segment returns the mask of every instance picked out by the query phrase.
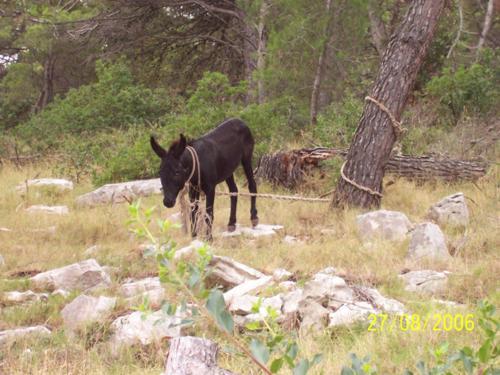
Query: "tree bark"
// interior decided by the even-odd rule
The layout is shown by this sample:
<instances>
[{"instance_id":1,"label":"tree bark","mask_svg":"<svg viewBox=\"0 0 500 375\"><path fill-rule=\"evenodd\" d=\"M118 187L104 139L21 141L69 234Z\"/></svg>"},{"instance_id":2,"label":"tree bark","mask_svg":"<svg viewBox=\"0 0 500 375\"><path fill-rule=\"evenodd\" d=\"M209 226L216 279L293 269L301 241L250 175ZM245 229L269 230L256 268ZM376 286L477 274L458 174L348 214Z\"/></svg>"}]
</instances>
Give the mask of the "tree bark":
<instances>
[{"instance_id":1,"label":"tree bark","mask_svg":"<svg viewBox=\"0 0 500 375\"><path fill-rule=\"evenodd\" d=\"M423 62L432 39L445 2L444 0L413 0L401 25L392 36L381 63L375 84L370 96L384 105L396 120L399 120L408 97L415 82L417 74ZM393 124L389 116L376 104L370 101L366 101L360 122L347 156L347 160L344 170L345 176L359 185L381 194L385 166L397 137ZM365 208L380 206L381 196L369 193L340 178L331 205L336 207L357 206Z\"/></svg>"},{"instance_id":2,"label":"tree bark","mask_svg":"<svg viewBox=\"0 0 500 375\"><path fill-rule=\"evenodd\" d=\"M325 5L325 12L330 15L325 30L324 35L325 40L321 49L316 68L316 70L311 97L310 108L310 121L312 125L316 125L317 123L318 106L321 86L325 70L326 63L326 59L328 54L328 46L331 41L332 33L332 29L334 18L333 14L330 14L333 0L326 0Z\"/></svg>"},{"instance_id":3,"label":"tree bark","mask_svg":"<svg viewBox=\"0 0 500 375\"><path fill-rule=\"evenodd\" d=\"M44 108L53 100L54 94L54 77L55 57L51 54L49 54L45 61L42 88L39 98L35 106L35 113L40 112Z\"/></svg>"},{"instance_id":4,"label":"tree bark","mask_svg":"<svg viewBox=\"0 0 500 375\"><path fill-rule=\"evenodd\" d=\"M268 0L262 0L262 1L259 13L258 34L257 59L257 69L259 76L257 79L257 101L259 105L265 102L265 89L264 80L262 76L262 73L265 67L265 61L267 38L266 24L266 20L269 8Z\"/></svg>"},{"instance_id":5,"label":"tree bark","mask_svg":"<svg viewBox=\"0 0 500 375\"><path fill-rule=\"evenodd\" d=\"M248 83L247 96L246 94L245 104L249 104L255 101L256 84L253 78L253 74L257 67L256 52L257 52L258 44L257 35L255 30L250 21L250 18L242 11L240 11L241 15L238 21L242 23L243 49L244 71L245 79Z\"/></svg>"},{"instance_id":6,"label":"tree bark","mask_svg":"<svg viewBox=\"0 0 500 375\"><path fill-rule=\"evenodd\" d=\"M219 375L234 375L234 373L218 367L217 363L218 345L210 340L189 336L184 337L177 337L171 340L166 366L164 374L173 375L192 375L196 374Z\"/></svg>"},{"instance_id":7,"label":"tree bark","mask_svg":"<svg viewBox=\"0 0 500 375\"><path fill-rule=\"evenodd\" d=\"M385 166L385 172L392 175L418 181L439 180L450 182L463 180L474 181L486 175L488 164L482 161L452 159L447 157L432 155L411 156L407 155L392 155ZM265 155L260 160L256 173L256 177L262 178L276 185L292 189L298 187L311 172L322 167L320 162L336 157L346 158L348 151L343 149L319 148L311 149L302 149Z\"/></svg>"},{"instance_id":8,"label":"tree bark","mask_svg":"<svg viewBox=\"0 0 500 375\"><path fill-rule=\"evenodd\" d=\"M480 55L480 51L483 47L485 43L487 35L490 29L492 22L494 11L494 0L489 0L488 3L483 26L478 43L476 47L476 59L478 59Z\"/></svg>"},{"instance_id":9,"label":"tree bark","mask_svg":"<svg viewBox=\"0 0 500 375\"><path fill-rule=\"evenodd\" d=\"M368 13L370 24L370 28L372 41L381 59L385 50L387 37L384 23L382 21L378 15L375 7L374 0L370 0L368 3Z\"/></svg>"}]
</instances>

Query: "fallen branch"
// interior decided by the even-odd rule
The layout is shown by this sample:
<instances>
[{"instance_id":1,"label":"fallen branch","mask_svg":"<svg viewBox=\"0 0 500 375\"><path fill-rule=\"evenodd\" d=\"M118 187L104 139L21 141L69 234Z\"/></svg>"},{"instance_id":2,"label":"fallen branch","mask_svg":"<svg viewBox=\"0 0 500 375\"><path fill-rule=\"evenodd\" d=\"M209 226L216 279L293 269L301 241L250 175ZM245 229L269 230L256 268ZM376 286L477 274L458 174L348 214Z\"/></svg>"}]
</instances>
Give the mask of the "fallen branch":
<instances>
[{"instance_id":1,"label":"fallen branch","mask_svg":"<svg viewBox=\"0 0 500 375\"><path fill-rule=\"evenodd\" d=\"M486 162L475 160L459 160L432 154L419 156L397 155L391 156L385 167L385 173L420 181L437 179L450 182L459 180L474 181L485 175L488 166ZM264 179L276 185L293 188L301 184L306 176L316 169L321 167L321 162L336 157L345 158L348 150L317 147L318 148L293 150L288 152L281 152L262 156L257 167L256 176Z\"/></svg>"}]
</instances>

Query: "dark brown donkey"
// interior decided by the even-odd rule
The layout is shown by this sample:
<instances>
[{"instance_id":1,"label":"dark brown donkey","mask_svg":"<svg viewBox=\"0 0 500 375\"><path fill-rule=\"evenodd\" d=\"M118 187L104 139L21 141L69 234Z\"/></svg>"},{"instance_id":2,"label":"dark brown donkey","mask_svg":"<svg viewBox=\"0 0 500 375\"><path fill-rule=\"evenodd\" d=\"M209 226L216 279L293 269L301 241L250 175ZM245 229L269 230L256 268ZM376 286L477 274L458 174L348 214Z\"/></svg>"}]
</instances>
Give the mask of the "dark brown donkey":
<instances>
[{"instance_id":1,"label":"dark brown donkey","mask_svg":"<svg viewBox=\"0 0 500 375\"><path fill-rule=\"evenodd\" d=\"M159 145L152 135L150 140L152 148L161 159L160 176L164 197L163 202L166 207L174 207L178 193L189 182L189 197L192 204L191 217L191 230L193 238L197 235L196 218L200 193L199 186L206 196L206 204L208 235L211 239L211 227L214 215L213 210L216 185L226 180L229 191L234 193L238 191L233 174L238 165L242 164L248 183L250 193L257 193L252 167L252 157L254 145L254 140L250 130L244 122L238 119L228 119L219 125L213 130L196 140L187 142L185 137L181 134L180 139L173 142L167 151ZM234 231L236 227L236 216L237 196L231 196L231 206L228 231ZM256 205L256 196L251 196L251 221L253 226L258 225L258 219ZM199 158L199 169L197 165L196 158Z\"/></svg>"}]
</instances>

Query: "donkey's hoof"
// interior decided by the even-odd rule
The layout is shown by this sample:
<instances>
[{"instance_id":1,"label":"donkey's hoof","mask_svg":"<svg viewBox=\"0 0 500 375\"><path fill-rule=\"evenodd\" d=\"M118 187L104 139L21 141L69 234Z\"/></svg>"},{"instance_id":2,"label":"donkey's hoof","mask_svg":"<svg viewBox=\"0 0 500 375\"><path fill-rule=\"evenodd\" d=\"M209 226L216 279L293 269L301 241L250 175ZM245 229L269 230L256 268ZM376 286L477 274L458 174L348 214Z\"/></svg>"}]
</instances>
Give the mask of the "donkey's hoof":
<instances>
[{"instance_id":1,"label":"donkey's hoof","mask_svg":"<svg viewBox=\"0 0 500 375\"><path fill-rule=\"evenodd\" d=\"M258 225L259 221L259 219L257 218L253 218L255 219L251 219L252 226L255 227Z\"/></svg>"},{"instance_id":2,"label":"donkey's hoof","mask_svg":"<svg viewBox=\"0 0 500 375\"><path fill-rule=\"evenodd\" d=\"M230 232L234 232L236 229L236 225L228 225L227 227L227 231Z\"/></svg>"}]
</instances>

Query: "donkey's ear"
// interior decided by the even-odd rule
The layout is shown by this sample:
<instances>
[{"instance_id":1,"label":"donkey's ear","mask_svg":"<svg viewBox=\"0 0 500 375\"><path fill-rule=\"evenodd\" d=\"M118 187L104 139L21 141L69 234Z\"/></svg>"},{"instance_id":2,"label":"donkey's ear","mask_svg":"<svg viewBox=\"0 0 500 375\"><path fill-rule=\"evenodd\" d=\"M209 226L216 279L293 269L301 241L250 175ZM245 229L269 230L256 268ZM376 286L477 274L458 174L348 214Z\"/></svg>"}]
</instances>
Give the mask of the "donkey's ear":
<instances>
[{"instance_id":1,"label":"donkey's ear","mask_svg":"<svg viewBox=\"0 0 500 375\"><path fill-rule=\"evenodd\" d=\"M167 151L159 144L158 143L154 137L155 136L151 136L150 138L150 142L151 146L154 151L158 156L158 157L163 158L167 155Z\"/></svg>"},{"instance_id":2,"label":"donkey's ear","mask_svg":"<svg viewBox=\"0 0 500 375\"><path fill-rule=\"evenodd\" d=\"M183 134L180 134L180 137L178 141L174 142L174 143L169 150L175 158L180 158L185 149L187 144L187 140Z\"/></svg>"}]
</instances>

